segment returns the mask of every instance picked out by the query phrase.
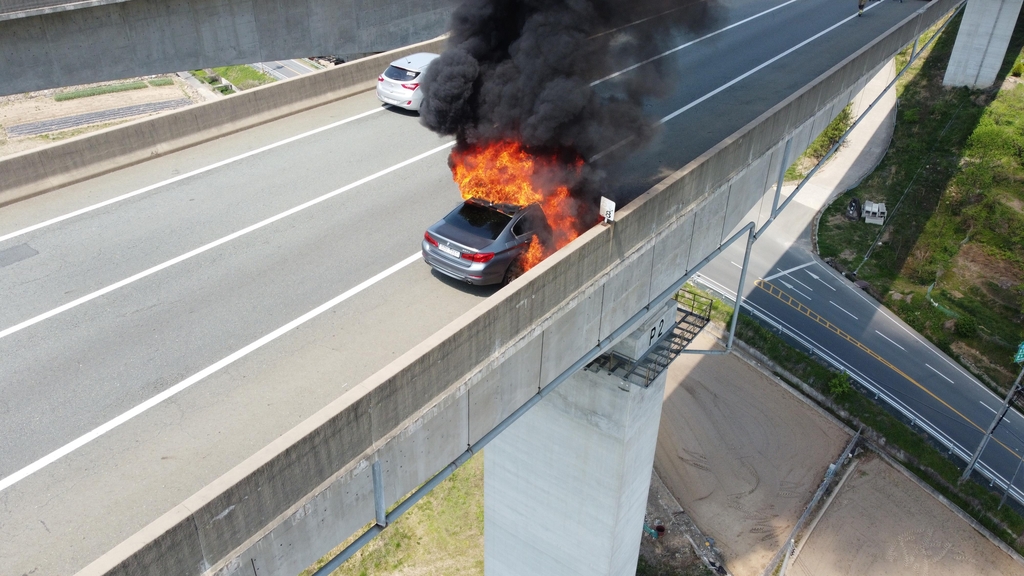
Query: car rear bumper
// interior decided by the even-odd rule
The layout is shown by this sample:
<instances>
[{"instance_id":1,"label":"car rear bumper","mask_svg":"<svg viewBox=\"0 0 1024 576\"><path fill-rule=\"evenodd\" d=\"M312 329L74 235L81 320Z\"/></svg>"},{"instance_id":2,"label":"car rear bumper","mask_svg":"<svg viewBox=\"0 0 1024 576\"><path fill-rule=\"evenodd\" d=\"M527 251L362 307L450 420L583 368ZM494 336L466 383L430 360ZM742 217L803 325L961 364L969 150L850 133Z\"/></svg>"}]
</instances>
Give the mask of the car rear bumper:
<instances>
[{"instance_id":1,"label":"car rear bumper","mask_svg":"<svg viewBox=\"0 0 1024 576\"><path fill-rule=\"evenodd\" d=\"M419 106L422 99L422 94L418 91L411 91L407 93L396 93L388 92L382 89L380 83L377 84L376 95L381 102L401 108L415 111L419 109Z\"/></svg>"},{"instance_id":2,"label":"car rear bumper","mask_svg":"<svg viewBox=\"0 0 1024 576\"><path fill-rule=\"evenodd\" d=\"M503 265L501 261L493 261L482 264L471 264L466 268L451 261L451 259L439 253L428 243L423 241L421 247L423 258L426 263L439 272L460 281L475 285L484 285L497 284L503 282L507 264Z\"/></svg>"}]
</instances>

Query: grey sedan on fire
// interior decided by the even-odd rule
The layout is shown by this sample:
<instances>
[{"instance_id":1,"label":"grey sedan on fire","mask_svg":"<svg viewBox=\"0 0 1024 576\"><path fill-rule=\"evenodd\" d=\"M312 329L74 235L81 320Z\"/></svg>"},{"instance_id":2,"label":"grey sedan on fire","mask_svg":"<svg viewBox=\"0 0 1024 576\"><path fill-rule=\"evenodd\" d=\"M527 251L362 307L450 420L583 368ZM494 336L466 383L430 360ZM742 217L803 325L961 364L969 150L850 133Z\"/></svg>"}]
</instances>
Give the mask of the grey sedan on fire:
<instances>
[{"instance_id":1,"label":"grey sedan on fire","mask_svg":"<svg viewBox=\"0 0 1024 576\"><path fill-rule=\"evenodd\" d=\"M469 199L458 206L441 220L428 228L422 242L422 254L426 263L441 273L461 281L476 285L508 283L522 273L521 255L529 249L532 240L547 230L547 222L539 205L533 204L525 207L503 204L493 204L477 199Z\"/></svg>"}]
</instances>

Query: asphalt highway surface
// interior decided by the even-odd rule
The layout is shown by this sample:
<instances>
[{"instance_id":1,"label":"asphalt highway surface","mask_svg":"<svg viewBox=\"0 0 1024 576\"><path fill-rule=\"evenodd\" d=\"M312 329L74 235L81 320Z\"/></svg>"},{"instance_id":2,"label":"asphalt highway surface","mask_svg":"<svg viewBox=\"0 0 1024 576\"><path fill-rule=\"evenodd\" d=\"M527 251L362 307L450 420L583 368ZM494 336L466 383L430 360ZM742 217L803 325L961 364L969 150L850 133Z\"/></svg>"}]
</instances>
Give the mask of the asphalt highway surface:
<instances>
[{"instance_id":1,"label":"asphalt highway surface","mask_svg":"<svg viewBox=\"0 0 1024 576\"><path fill-rule=\"evenodd\" d=\"M433 273L418 257L423 230L459 202L445 159L451 142L423 129L415 115L380 107L372 91L0 208L0 511L0 575L72 574L496 291L459 285ZM622 148L597 163L608 175L609 195L631 198L727 136L925 4L917 1L873 3L861 19L852 0L728 0L713 27L659 43L651 58L668 44L681 48L661 57L679 71L662 98L649 101L650 115L664 120L659 135L629 157ZM598 87L614 93L616 77ZM642 74L643 66L622 74Z\"/></svg>"}]
</instances>

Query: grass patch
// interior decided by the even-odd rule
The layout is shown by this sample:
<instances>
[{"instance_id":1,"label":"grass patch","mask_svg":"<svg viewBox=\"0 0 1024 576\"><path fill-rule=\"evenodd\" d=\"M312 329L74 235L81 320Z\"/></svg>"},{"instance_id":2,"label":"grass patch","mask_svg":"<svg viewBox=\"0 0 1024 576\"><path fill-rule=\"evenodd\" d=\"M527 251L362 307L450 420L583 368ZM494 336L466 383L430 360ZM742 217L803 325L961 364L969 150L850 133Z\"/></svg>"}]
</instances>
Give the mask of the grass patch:
<instances>
[{"instance_id":1,"label":"grass patch","mask_svg":"<svg viewBox=\"0 0 1024 576\"><path fill-rule=\"evenodd\" d=\"M839 140L842 136L852 125L854 120L851 105L847 105L830 123L797 160L786 170L785 177L786 181L799 181L805 178L810 169L823 159L828 152Z\"/></svg>"},{"instance_id":2,"label":"grass patch","mask_svg":"<svg viewBox=\"0 0 1024 576\"><path fill-rule=\"evenodd\" d=\"M235 66L220 67L212 69L215 73L229 82L240 90L245 90L276 81L275 78L246 65L237 65Z\"/></svg>"},{"instance_id":3,"label":"grass patch","mask_svg":"<svg viewBox=\"0 0 1024 576\"><path fill-rule=\"evenodd\" d=\"M146 82L135 82L96 86L88 88L58 93L54 95L54 100L58 102L87 97L133 90L142 89L147 87Z\"/></svg>"},{"instance_id":4,"label":"grass patch","mask_svg":"<svg viewBox=\"0 0 1024 576\"><path fill-rule=\"evenodd\" d=\"M959 25L955 20L933 45L917 59L897 85L899 105L893 140L879 167L856 188L838 197L823 213L817 235L821 257L834 259L840 269L858 270L858 279L868 281L877 295L891 295L885 303L904 320L998 391L1006 392L1017 371L1011 360L1017 343L1024 339L1024 87L1011 78L1001 90L950 89L941 85ZM884 229L861 221L849 222L841 215L853 197L886 203L890 217ZM1005 78L1019 60L1024 40L1024 17L1017 24L1001 73ZM934 283L931 298L952 313L953 319L935 310L924 296ZM910 55L908 49L897 56L897 66L905 65ZM935 33L934 27L921 42Z\"/></svg>"},{"instance_id":5,"label":"grass patch","mask_svg":"<svg viewBox=\"0 0 1024 576\"><path fill-rule=\"evenodd\" d=\"M477 454L444 481L334 572L331 576L357 576L396 573L413 568L418 574L438 574L483 575L483 456ZM327 560L322 560L300 575L309 576L325 564ZM336 555L344 546L340 546L330 554Z\"/></svg>"},{"instance_id":6,"label":"grass patch","mask_svg":"<svg viewBox=\"0 0 1024 576\"><path fill-rule=\"evenodd\" d=\"M852 427L865 426L871 435L883 438L886 445L899 449L889 452L907 468L929 485L981 523L994 534L1020 553L1024 553L1024 517L1011 506L998 507L1002 494L972 480L958 486L961 467L925 433L909 425L899 417L868 397L856 385L849 389L837 380L838 373L797 349L747 315L742 314L737 329L737 337L769 358L779 366L827 397L831 397L834 406L826 407Z\"/></svg>"},{"instance_id":7,"label":"grass patch","mask_svg":"<svg viewBox=\"0 0 1024 576\"><path fill-rule=\"evenodd\" d=\"M156 78L148 81L149 85L154 87L169 86L174 85L174 80L171 78Z\"/></svg>"}]
</instances>

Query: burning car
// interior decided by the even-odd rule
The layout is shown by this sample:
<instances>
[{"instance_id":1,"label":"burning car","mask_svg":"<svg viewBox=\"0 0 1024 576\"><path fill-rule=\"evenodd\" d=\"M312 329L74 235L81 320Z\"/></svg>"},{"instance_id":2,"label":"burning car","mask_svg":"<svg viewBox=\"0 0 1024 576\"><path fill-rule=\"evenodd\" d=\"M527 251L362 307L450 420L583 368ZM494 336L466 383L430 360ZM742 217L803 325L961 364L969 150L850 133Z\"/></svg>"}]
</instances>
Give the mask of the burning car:
<instances>
[{"instance_id":1,"label":"burning car","mask_svg":"<svg viewBox=\"0 0 1024 576\"><path fill-rule=\"evenodd\" d=\"M589 209L570 196L570 183L582 168L582 160L578 156L524 149L517 141L501 141L480 145L456 146L448 157L449 166L465 202L427 230L422 243L422 251L425 261L441 273L476 285L507 283L577 237L594 219L580 216Z\"/></svg>"},{"instance_id":2,"label":"burning car","mask_svg":"<svg viewBox=\"0 0 1024 576\"><path fill-rule=\"evenodd\" d=\"M539 204L532 204L522 207L510 204L496 204L475 198L470 198L459 205L442 219L427 229L422 242L422 252L425 262L439 272L458 280L477 285L508 283L528 268L526 263L532 259L538 260L543 249L541 237L550 237L544 215Z\"/></svg>"}]
</instances>

